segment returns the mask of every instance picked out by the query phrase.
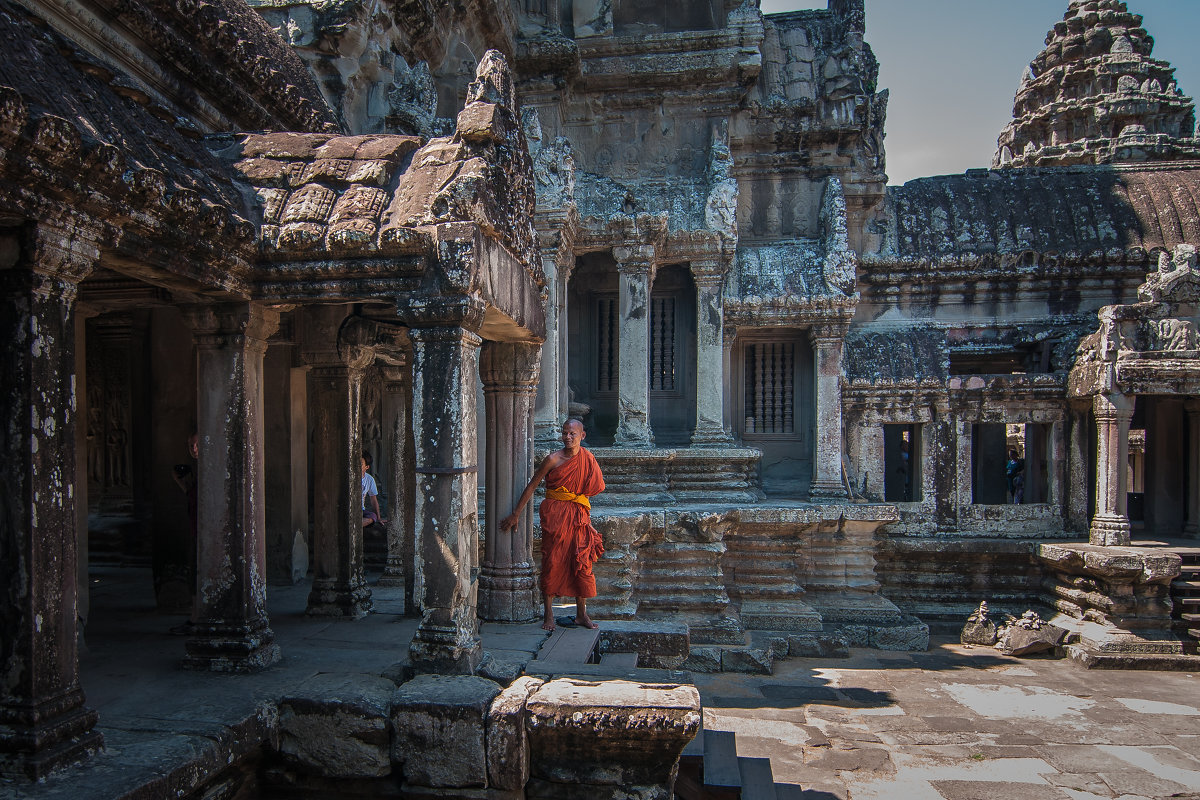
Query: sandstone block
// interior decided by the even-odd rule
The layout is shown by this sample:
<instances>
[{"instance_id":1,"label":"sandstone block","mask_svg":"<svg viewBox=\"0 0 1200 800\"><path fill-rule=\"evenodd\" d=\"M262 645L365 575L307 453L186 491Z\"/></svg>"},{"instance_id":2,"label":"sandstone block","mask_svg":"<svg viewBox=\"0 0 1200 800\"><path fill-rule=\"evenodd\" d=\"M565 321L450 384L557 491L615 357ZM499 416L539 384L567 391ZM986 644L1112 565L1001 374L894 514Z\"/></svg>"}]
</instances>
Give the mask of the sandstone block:
<instances>
[{"instance_id":1,"label":"sandstone block","mask_svg":"<svg viewBox=\"0 0 1200 800\"><path fill-rule=\"evenodd\" d=\"M738 648L721 651L721 671L730 672L767 675L772 674L772 665L773 659L771 651L765 648Z\"/></svg>"},{"instance_id":2,"label":"sandstone block","mask_svg":"<svg viewBox=\"0 0 1200 800\"><path fill-rule=\"evenodd\" d=\"M997 642L997 628L991 621L981 622L969 622L964 625L960 635L960 643L965 644L992 646Z\"/></svg>"},{"instance_id":3,"label":"sandstone block","mask_svg":"<svg viewBox=\"0 0 1200 800\"><path fill-rule=\"evenodd\" d=\"M721 650L716 647L692 647L689 656L680 667L690 672L711 673L721 672Z\"/></svg>"},{"instance_id":4,"label":"sandstone block","mask_svg":"<svg viewBox=\"0 0 1200 800\"><path fill-rule=\"evenodd\" d=\"M788 656L793 657L816 658L849 658L849 645L846 639L838 634L794 634L788 636Z\"/></svg>"},{"instance_id":5,"label":"sandstone block","mask_svg":"<svg viewBox=\"0 0 1200 800\"><path fill-rule=\"evenodd\" d=\"M527 701L531 764L530 796L559 797L556 787L583 784L607 788L585 796L663 797L676 772L681 751L700 729L700 698L694 686L674 684L647 684L621 680L597 682L558 678L540 687ZM628 794L611 794L616 788Z\"/></svg>"},{"instance_id":6,"label":"sandstone block","mask_svg":"<svg viewBox=\"0 0 1200 800\"><path fill-rule=\"evenodd\" d=\"M873 628L870 633L870 646L882 650L905 651L924 651L929 649L929 630L927 625L912 617L908 617L902 625Z\"/></svg>"},{"instance_id":7,"label":"sandstone block","mask_svg":"<svg viewBox=\"0 0 1200 800\"><path fill-rule=\"evenodd\" d=\"M387 679L361 675L337 675L323 674L305 681L279 701L279 751L285 759L303 771L327 777L344 778L370 778L383 776L392 772L388 708L394 685Z\"/></svg>"},{"instance_id":8,"label":"sandstone block","mask_svg":"<svg viewBox=\"0 0 1200 800\"><path fill-rule=\"evenodd\" d=\"M600 652L636 652L638 656L638 666L643 667L670 669L678 668L689 657L690 647L688 627L684 624L664 621L612 620L605 621L600 630L599 643Z\"/></svg>"},{"instance_id":9,"label":"sandstone block","mask_svg":"<svg viewBox=\"0 0 1200 800\"><path fill-rule=\"evenodd\" d=\"M391 697L391 718L394 729L392 758L402 770L406 784L425 787L482 788L487 785L486 720L493 701L501 691L497 683L475 676L421 675L400 686Z\"/></svg>"},{"instance_id":10,"label":"sandstone block","mask_svg":"<svg viewBox=\"0 0 1200 800\"><path fill-rule=\"evenodd\" d=\"M492 702L486 721L486 748L488 783L489 788L521 790L528 781L530 768L529 761L528 739L525 726L525 707L530 694L543 684L542 680L530 677L520 677L498 694Z\"/></svg>"}]
</instances>

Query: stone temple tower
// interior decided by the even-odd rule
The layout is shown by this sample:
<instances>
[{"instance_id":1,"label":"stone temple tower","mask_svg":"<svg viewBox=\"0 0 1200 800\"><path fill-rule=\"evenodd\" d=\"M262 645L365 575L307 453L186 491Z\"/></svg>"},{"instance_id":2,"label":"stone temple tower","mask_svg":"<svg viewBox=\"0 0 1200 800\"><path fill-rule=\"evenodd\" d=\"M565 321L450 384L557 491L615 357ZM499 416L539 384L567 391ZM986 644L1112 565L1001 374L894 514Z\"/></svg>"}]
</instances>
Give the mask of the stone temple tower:
<instances>
[{"instance_id":1,"label":"stone temple tower","mask_svg":"<svg viewBox=\"0 0 1200 800\"><path fill-rule=\"evenodd\" d=\"M993 167L1115 163L1200 157L1200 139L1196 139L1193 99L1183 95L1174 80L1174 70L1167 62L1151 57L1154 41L1142 26L1142 16L1130 12L1121 0L1072 0L1066 13L1047 35L1045 48L1031 63L1015 96L1013 121L1000 133Z\"/></svg>"}]
</instances>

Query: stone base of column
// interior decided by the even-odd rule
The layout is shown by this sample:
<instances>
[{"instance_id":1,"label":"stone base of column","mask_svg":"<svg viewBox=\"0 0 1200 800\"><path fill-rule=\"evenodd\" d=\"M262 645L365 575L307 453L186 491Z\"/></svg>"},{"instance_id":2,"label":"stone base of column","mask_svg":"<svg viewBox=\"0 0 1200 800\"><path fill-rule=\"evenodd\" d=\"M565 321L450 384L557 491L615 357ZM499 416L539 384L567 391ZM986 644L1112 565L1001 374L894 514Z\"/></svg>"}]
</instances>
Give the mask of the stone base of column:
<instances>
[{"instance_id":1,"label":"stone base of column","mask_svg":"<svg viewBox=\"0 0 1200 800\"><path fill-rule=\"evenodd\" d=\"M845 486L839 481L815 480L811 483L810 494L810 500L814 502L825 500L845 500L848 496Z\"/></svg>"},{"instance_id":2,"label":"stone base of column","mask_svg":"<svg viewBox=\"0 0 1200 800\"><path fill-rule=\"evenodd\" d=\"M405 577L402 560L398 558L394 558L389 556L385 565L384 571L376 582L376 586L387 587L401 587L405 585Z\"/></svg>"},{"instance_id":3,"label":"stone base of column","mask_svg":"<svg viewBox=\"0 0 1200 800\"><path fill-rule=\"evenodd\" d=\"M1131 543L1131 526L1127 517L1112 515L1098 515L1093 518L1089 532L1089 543L1093 545L1106 546L1125 546Z\"/></svg>"},{"instance_id":4,"label":"stone base of column","mask_svg":"<svg viewBox=\"0 0 1200 800\"><path fill-rule=\"evenodd\" d=\"M537 596L535 579L532 566L527 565L506 569L498 568L484 563L479 576L479 597L477 612L480 619L493 622L529 622L539 619L541 615L541 603Z\"/></svg>"},{"instance_id":5,"label":"stone base of column","mask_svg":"<svg viewBox=\"0 0 1200 800\"><path fill-rule=\"evenodd\" d=\"M84 707L83 692L77 688L39 703L0 705L0 777L40 780L57 768L80 761L103 748L103 735L93 729L99 719L96 711Z\"/></svg>"},{"instance_id":6,"label":"stone base of column","mask_svg":"<svg viewBox=\"0 0 1200 800\"><path fill-rule=\"evenodd\" d=\"M264 670L280 660L280 649L274 642L273 633L264 621L256 624L197 623L197 633L186 641L186 655L183 665L186 669L233 673L251 673Z\"/></svg>"},{"instance_id":7,"label":"stone base of column","mask_svg":"<svg viewBox=\"0 0 1200 800\"><path fill-rule=\"evenodd\" d=\"M721 428L708 428L698 429L693 434L691 438L691 445L695 447L699 446L712 447L734 446L734 439L728 432Z\"/></svg>"},{"instance_id":8,"label":"stone base of column","mask_svg":"<svg viewBox=\"0 0 1200 800\"><path fill-rule=\"evenodd\" d=\"M350 619L359 619L367 615L372 609L371 593L366 584L360 579L348 583L344 583L329 579L315 579L308 600L306 613L311 616L340 617Z\"/></svg>"},{"instance_id":9,"label":"stone base of column","mask_svg":"<svg viewBox=\"0 0 1200 800\"><path fill-rule=\"evenodd\" d=\"M482 661L483 651L478 634L466 635L461 626L453 624L440 624L431 620L434 615L427 612L410 645L409 659L412 670L418 674L474 674Z\"/></svg>"},{"instance_id":10,"label":"stone base of column","mask_svg":"<svg viewBox=\"0 0 1200 800\"><path fill-rule=\"evenodd\" d=\"M619 425L614 437L614 446L629 448L652 448L654 444L653 437L648 428Z\"/></svg>"}]
</instances>

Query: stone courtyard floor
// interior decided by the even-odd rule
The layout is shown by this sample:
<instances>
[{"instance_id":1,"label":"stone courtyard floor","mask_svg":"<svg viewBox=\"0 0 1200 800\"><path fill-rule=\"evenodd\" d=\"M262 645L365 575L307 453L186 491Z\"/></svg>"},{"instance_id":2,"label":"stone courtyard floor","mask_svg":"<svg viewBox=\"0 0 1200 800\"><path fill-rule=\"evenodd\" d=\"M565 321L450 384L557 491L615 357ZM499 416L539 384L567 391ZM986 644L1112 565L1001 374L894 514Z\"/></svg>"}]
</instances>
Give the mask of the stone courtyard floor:
<instances>
[{"instance_id":1,"label":"stone courtyard floor","mask_svg":"<svg viewBox=\"0 0 1200 800\"><path fill-rule=\"evenodd\" d=\"M704 705L705 728L734 731L739 756L770 757L775 782L801 785L811 800L841 798L860 800L1092 800L1096 798L1200 798L1200 676L1181 673L1086 670L1064 660L1004 657L991 648L971 647L936 638L927 653L899 653L854 649L851 658L840 660L789 659L777 663L774 676L695 675Z\"/></svg>"},{"instance_id":2,"label":"stone courtyard floor","mask_svg":"<svg viewBox=\"0 0 1200 800\"><path fill-rule=\"evenodd\" d=\"M1094 798L1200 798L1200 676L1181 673L1085 670L1065 661L1005 658L989 648L968 648L941 639L926 654L856 650L842 660L787 659L777 662L774 676L694 675L703 700L706 729L735 731L739 756L770 757L776 782L802 785L806 800L891 798L901 800L1090 800ZM269 588L270 621L284 656L279 665L259 675L233 676L181 670L184 639L166 634L181 618L155 615L149 570L112 568L94 572L88 650L81 656L81 678L89 706L98 711L107 749L82 767L60 773L37 785L0 782L0 798L92 800L121 797L148 782L161 788L141 797L172 797L197 776L182 764L224 764L240 738L254 738L256 709L273 703L286 689L319 672L380 674L404 659L417 620L402 617L402 590L373 588L376 612L357 622L336 622L303 615L309 583ZM484 647L509 655L536 652L545 634L535 625L483 625Z\"/></svg>"}]
</instances>

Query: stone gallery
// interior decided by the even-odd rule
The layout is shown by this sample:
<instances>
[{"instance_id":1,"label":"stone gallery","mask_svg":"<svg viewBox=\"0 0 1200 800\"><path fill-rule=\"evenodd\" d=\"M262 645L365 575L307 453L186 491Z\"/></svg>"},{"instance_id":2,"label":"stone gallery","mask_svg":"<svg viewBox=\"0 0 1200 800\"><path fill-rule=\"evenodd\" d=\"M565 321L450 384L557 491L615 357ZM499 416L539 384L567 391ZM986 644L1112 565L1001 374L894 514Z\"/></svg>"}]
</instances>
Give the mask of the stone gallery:
<instances>
[{"instance_id":1,"label":"stone gallery","mask_svg":"<svg viewBox=\"0 0 1200 800\"><path fill-rule=\"evenodd\" d=\"M756 0L428 0L130 0L0 0L0 260L4 434L0 438L0 774L38 779L103 747L76 647L88 634L90 566L142 566L161 614L190 614L178 660L187 669L253 674L281 659L266 607L270 588L308 581L307 615L356 622L372 612L372 585L402 587L406 612L420 619L383 733L407 785L445 796L552 797L567 783L659 787L674 775L641 768L626 737L637 730L669 766L698 728L699 697L684 683L573 684L522 677L501 686L481 676L480 622L523 623L539 618L538 531L531 506L512 532L498 528L568 416L580 419L609 486L591 512L605 543L591 612L600 620L687 626L682 668L710 672L831 648L926 649L930 627L956 631L982 601L1017 616L1031 607L1067 633L1061 651L1087 666L1197 669L1200 615L1200 145L1193 106L1125 1L1070 0L1023 77L991 167L887 187L884 141L887 99L866 33L865 0L829 0L827 9L763 15ZM364 453L370 455L386 530L364 532L359 505ZM600 765L562 775L545 755L563 746L589 752ZM438 759L443 747L481 753L475 767Z\"/></svg>"}]
</instances>

